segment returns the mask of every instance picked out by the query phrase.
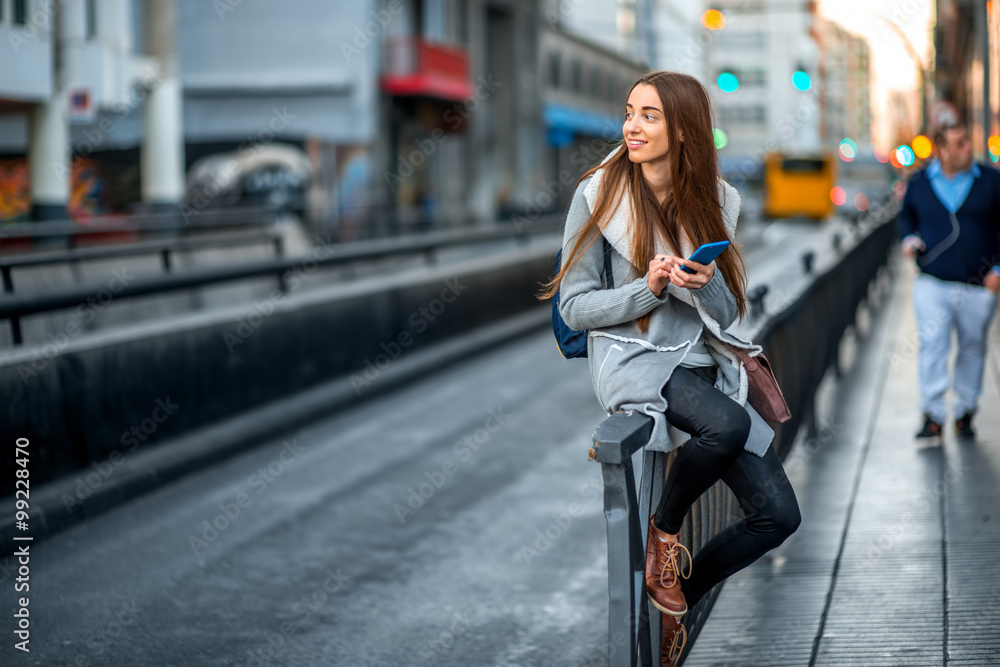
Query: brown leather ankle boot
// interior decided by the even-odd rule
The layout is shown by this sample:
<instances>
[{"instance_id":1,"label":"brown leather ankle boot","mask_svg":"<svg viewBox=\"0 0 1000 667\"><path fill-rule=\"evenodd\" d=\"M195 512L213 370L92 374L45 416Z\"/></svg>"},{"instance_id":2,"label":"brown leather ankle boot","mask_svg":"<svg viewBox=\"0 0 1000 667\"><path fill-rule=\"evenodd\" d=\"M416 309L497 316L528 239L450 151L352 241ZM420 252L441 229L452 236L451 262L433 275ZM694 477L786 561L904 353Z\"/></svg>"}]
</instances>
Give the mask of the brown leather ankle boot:
<instances>
[{"instance_id":1,"label":"brown leather ankle boot","mask_svg":"<svg viewBox=\"0 0 1000 667\"><path fill-rule=\"evenodd\" d=\"M651 601L655 607L665 614L678 617L683 615L687 610L687 604L680 586L680 580L690 578L691 556L687 548L678 542L676 535L672 536L658 529L654 522L654 516L650 514L646 555L645 577L647 592ZM688 564L687 573L683 573L683 555L686 555Z\"/></svg>"},{"instance_id":2,"label":"brown leather ankle boot","mask_svg":"<svg viewBox=\"0 0 1000 667\"><path fill-rule=\"evenodd\" d=\"M661 667L676 667L676 663L680 656L686 643L686 628L681 622L681 617L669 615L662 615L661 653Z\"/></svg>"}]
</instances>

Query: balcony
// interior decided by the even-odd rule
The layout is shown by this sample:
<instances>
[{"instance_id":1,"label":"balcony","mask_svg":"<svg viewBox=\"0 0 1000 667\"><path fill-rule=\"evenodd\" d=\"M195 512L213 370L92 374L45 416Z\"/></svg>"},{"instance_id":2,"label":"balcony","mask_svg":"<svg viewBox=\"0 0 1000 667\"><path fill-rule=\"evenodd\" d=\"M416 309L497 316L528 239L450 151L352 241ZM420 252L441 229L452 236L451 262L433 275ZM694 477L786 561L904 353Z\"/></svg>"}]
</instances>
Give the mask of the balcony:
<instances>
[{"instance_id":1,"label":"balcony","mask_svg":"<svg viewBox=\"0 0 1000 667\"><path fill-rule=\"evenodd\" d=\"M381 87L388 94L398 96L421 96L450 101L462 101L473 95L469 78L469 59L466 50L429 43L417 37L405 36L387 39L384 72L381 79Z\"/></svg>"}]
</instances>

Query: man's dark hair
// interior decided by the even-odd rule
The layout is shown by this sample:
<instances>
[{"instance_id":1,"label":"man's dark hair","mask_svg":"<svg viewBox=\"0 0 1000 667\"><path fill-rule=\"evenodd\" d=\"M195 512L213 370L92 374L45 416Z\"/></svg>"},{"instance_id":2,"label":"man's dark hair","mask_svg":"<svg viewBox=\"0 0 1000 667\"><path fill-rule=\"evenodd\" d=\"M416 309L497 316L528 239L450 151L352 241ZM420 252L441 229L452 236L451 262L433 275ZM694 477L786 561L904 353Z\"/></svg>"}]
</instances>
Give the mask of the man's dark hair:
<instances>
[{"instance_id":1,"label":"man's dark hair","mask_svg":"<svg viewBox=\"0 0 1000 667\"><path fill-rule=\"evenodd\" d=\"M947 132L954 129L960 129L965 130L968 134L968 130L965 124L961 123L956 123L954 124L945 124L938 127L933 133L932 140L935 146L940 146L943 144L947 144Z\"/></svg>"}]
</instances>

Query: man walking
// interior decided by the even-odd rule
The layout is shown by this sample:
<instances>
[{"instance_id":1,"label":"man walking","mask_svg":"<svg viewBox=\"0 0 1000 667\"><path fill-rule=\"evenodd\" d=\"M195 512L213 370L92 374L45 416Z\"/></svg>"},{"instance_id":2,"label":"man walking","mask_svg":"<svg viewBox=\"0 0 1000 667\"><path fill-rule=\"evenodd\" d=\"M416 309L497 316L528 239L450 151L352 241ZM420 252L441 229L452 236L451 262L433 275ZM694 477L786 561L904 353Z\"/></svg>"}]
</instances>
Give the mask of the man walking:
<instances>
[{"instance_id":1,"label":"man walking","mask_svg":"<svg viewBox=\"0 0 1000 667\"><path fill-rule=\"evenodd\" d=\"M957 329L958 349L953 378L955 427L958 437L973 437L972 422L982 385L988 331L1000 287L1000 172L989 166L974 164L968 130L962 126L943 126L933 134L938 156L910 179L897 222L904 255L915 259L919 272L913 284L913 297L919 332L919 380L924 426L915 436L920 446L940 445L946 416L944 396L949 384L947 361L950 353L952 328Z\"/></svg>"}]
</instances>

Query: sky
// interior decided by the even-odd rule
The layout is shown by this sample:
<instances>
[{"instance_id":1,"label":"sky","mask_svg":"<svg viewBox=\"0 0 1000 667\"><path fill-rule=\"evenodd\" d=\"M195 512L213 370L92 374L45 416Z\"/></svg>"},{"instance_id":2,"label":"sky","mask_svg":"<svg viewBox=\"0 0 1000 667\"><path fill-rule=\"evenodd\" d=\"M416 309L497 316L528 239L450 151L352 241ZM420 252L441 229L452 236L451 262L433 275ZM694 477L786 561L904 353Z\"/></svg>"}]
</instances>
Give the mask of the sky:
<instances>
[{"instance_id":1,"label":"sky","mask_svg":"<svg viewBox=\"0 0 1000 667\"><path fill-rule=\"evenodd\" d=\"M819 10L822 15L840 24L847 30L867 39L870 47L871 87L871 105L873 116L873 140L877 148L886 149L891 145L894 130L887 117L887 105L890 90L902 90L910 93L912 119L916 130L919 123L919 81L916 64L896 31L886 25L886 21L895 25L905 35L921 58L923 66L926 70L933 61L933 32L935 9L933 0L819 0Z\"/></svg>"}]
</instances>

